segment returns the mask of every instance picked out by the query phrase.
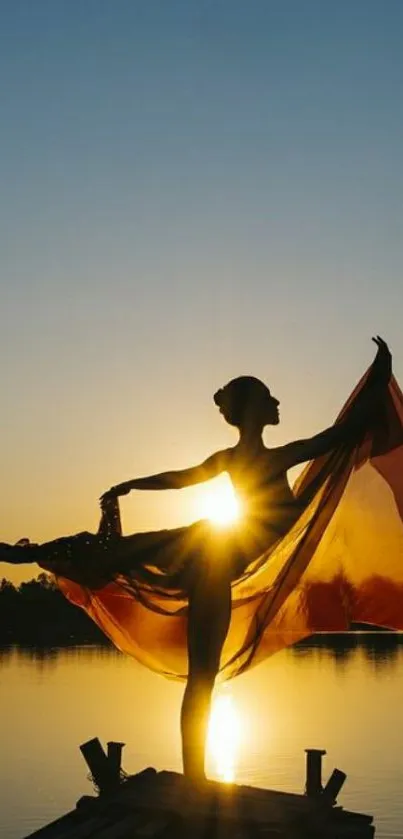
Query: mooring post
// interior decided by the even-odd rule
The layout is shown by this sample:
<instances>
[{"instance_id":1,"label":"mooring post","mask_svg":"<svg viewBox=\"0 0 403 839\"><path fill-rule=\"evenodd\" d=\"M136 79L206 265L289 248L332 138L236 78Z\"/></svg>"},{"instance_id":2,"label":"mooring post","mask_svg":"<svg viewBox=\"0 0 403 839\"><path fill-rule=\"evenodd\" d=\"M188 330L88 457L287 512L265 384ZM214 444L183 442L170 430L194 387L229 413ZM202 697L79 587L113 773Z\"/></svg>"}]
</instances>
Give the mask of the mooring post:
<instances>
[{"instance_id":1,"label":"mooring post","mask_svg":"<svg viewBox=\"0 0 403 839\"><path fill-rule=\"evenodd\" d=\"M110 762L109 758L105 753L98 738L95 738L80 745L80 749L88 766L95 783L98 788L100 793L108 792L119 785L120 779L119 771L117 771L113 762ZM112 749L115 761L117 757L117 750ZM120 755L119 757L119 769L120 767Z\"/></svg>"},{"instance_id":2,"label":"mooring post","mask_svg":"<svg viewBox=\"0 0 403 839\"><path fill-rule=\"evenodd\" d=\"M326 750L314 749L305 749L306 755L306 781L305 792L307 796L319 796L322 792L322 757L326 754Z\"/></svg>"},{"instance_id":3,"label":"mooring post","mask_svg":"<svg viewBox=\"0 0 403 839\"><path fill-rule=\"evenodd\" d=\"M340 791L347 777L347 774L336 768L333 772L323 790L323 796L331 802L335 802Z\"/></svg>"},{"instance_id":4,"label":"mooring post","mask_svg":"<svg viewBox=\"0 0 403 839\"><path fill-rule=\"evenodd\" d=\"M119 777L121 769L121 763L122 751L125 744L121 742L108 741L107 746L107 756L110 767L113 773L118 777Z\"/></svg>"}]
</instances>

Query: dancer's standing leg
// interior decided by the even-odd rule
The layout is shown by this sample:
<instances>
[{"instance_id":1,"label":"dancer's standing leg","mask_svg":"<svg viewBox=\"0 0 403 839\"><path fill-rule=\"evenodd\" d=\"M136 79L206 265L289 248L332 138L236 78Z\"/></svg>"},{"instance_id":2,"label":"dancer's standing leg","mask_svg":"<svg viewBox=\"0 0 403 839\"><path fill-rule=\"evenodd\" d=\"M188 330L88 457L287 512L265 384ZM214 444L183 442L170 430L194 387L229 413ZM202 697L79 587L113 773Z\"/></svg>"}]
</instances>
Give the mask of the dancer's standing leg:
<instances>
[{"instance_id":1,"label":"dancer's standing leg","mask_svg":"<svg viewBox=\"0 0 403 839\"><path fill-rule=\"evenodd\" d=\"M231 614L231 587L230 576L227 569L222 568L221 573L207 574L193 585L189 593L188 628L188 651L189 673L181 710L181 723L183 766L184 774L194 780L202 780L205 776L205 750L212 693L219 668L222 649L228 632Z\"/></svg>"}]
</instances>

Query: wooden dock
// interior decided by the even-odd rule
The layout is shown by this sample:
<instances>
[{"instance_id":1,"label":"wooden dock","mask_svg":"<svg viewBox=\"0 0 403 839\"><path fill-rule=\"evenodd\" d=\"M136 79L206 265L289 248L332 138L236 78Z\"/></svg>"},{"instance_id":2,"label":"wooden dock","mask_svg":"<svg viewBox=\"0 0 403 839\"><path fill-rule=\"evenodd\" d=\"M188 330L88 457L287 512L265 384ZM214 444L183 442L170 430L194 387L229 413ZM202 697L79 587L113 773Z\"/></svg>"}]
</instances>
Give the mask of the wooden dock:
<instances>
[{"instance_id":1,"label":"wooden dock","mask_svg":"<svg viewBox=\"0 0 403 839\"><path fill-rule=\"evenodd\" d=\"M372 839L374 832L372 816L350 812L336 805L336 796L347 776L335 769L326 787L321 786L321 762L323 751L307 749L307 778L305 794L293 794L245 786L208 781L197 787L180 774L148 768L136 775L126 776L120 768L122 744L109 743L107 755L96 738L80 747L99 791L98 795L84 796L78 801L75 809L55 821L31 834L26 839L285 839Z\"/></svg>"}]
</instances>

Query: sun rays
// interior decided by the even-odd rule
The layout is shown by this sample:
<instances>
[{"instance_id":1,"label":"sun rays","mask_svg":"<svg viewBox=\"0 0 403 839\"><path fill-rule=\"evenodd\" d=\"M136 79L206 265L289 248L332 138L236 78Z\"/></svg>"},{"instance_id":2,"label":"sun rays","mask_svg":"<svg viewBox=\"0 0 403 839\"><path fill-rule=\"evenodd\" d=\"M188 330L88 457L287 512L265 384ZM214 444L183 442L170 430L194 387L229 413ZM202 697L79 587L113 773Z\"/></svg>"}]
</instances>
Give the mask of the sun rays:
<instances>
[{"instance_id":1,"label":"sun rays","mask_svg":"<svg viewBox=\"0 0 403 839\"><path fill-rule=\"evenodd\" d=\"M209 489L202 497L200 501L199 508L200 514L202 518L208 518L216 527L225 527L237 521L241 515L241 509L239 501L230 482L226 483L222 483Z\"/></svg>"}]
</instances>

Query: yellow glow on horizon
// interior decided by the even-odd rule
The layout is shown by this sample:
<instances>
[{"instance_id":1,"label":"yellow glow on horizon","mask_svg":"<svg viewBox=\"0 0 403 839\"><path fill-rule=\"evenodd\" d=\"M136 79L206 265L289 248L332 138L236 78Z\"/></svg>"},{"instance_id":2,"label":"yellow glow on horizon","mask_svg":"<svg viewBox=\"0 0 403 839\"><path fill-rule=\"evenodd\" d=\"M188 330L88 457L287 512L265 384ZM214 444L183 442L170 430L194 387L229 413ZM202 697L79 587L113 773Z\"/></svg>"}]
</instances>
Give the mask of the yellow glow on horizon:
<instances>
[{"instance_id":1,"label":"yellow glow on horizon","mask_svg":"<svg viewBox=\"0 0 403 839\"><path fill-rule=\"evenodd\" d=\"M241 740L241 720L234 703L233 697L228 693L224 693L214 696L213 704L209 722L208 739L208 754L213 759L215 773L220 780L229 783L233 782L235 777L236 760Z\"/></svg>"},{"instance_id":2,"label":"yellow glow on horizon","mask_svg":"<svg viewBox=\"0 0 403 839\"><path fill-rule=\"evenodd\" d=\"M208 492L201 500L199 508L201 517L207 518L214 524L218 526L226 526L236 521L241 516L241 507L238 499L231 484L222 484L211 489Z\"/></svg>"}]
</instances>

